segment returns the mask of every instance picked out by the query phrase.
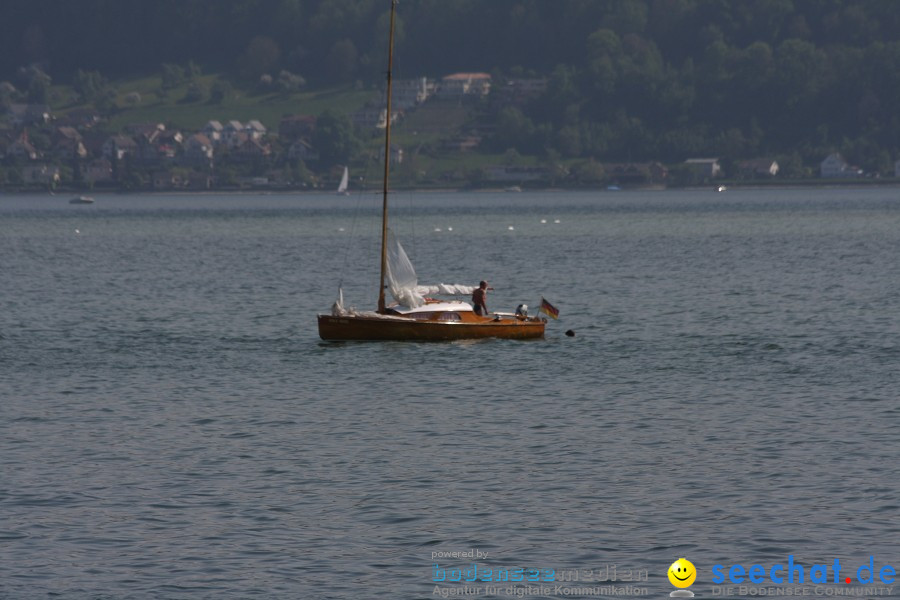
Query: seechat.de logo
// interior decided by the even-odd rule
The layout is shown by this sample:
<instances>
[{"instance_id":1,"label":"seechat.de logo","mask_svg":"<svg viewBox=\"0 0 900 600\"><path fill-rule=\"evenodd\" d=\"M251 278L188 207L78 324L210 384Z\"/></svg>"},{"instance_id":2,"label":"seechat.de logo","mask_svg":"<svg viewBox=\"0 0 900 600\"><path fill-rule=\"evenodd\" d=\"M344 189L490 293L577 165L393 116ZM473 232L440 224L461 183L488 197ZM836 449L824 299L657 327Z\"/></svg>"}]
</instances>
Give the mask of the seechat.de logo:
<instances>
[{"instance_id":1,"label":"seechat.de logo","mask_svg":"<svg viewBox=\"0 0 900 600\"><path fill-rule=\"evenodd\" d=\"M789 555L786 562L767 567L757 564L745 567L741 564L734 564L729 567L719 564L712 566L712 583L721 584L727 580L732 583L738 584L742 583L765 584L770 582L775 584L794 583L836 584L843 583L868 584L877 583L890 584L895 581L896 571L892 565L886 565L876 568L875 556L870 556L867 564L860 565L858 568L850 567L845 570L837 558L830 564L817 564L807 567L794 561L794 555Z\"/></svg>"}]
</instances>

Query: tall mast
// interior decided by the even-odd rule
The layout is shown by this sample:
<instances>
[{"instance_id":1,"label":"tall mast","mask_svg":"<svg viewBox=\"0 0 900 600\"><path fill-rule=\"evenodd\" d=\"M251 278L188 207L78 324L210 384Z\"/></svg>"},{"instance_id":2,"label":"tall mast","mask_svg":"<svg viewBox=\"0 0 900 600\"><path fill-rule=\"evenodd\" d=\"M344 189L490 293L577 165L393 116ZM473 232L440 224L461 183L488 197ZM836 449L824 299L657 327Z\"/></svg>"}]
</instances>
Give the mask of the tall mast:
<instances>
[{"instance_id":1,"label":"tall mast","mask_svg":"<svg viewBox=\"0 0 900 600\"><path fill-rule=\"evenodd\" d=\"M398 0L391 0L387 79L387 89L384 161L383 192L381 255L380 282L377 312L384 314L386 309L384 288L387 266L387 230L390 152L391 117L392 87L392 69L395 8Z\"/></svg>"}]
</instances>

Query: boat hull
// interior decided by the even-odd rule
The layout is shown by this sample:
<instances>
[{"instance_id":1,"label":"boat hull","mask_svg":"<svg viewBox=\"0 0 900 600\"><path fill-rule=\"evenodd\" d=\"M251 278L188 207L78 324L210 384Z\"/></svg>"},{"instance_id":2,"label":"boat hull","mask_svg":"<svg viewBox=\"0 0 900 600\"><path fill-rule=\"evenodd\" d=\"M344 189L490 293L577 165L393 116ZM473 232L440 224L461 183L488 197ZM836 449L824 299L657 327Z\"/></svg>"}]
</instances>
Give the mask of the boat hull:
<instances>
[{"instance_id":1,"label":"boat hull","mask_svg":"<svg viewBox=\"0 0 900 600\"><path fill-rule=\"evenodd\" d=\"M500 319L481 318L471 321L449 322L409 319L384 319L375 317L318 315L319 336L324 340L333 341L438 341L491 338L514 339L534 339L544 337L545 322L541 320Z\"/></svg>"}]
</instances>

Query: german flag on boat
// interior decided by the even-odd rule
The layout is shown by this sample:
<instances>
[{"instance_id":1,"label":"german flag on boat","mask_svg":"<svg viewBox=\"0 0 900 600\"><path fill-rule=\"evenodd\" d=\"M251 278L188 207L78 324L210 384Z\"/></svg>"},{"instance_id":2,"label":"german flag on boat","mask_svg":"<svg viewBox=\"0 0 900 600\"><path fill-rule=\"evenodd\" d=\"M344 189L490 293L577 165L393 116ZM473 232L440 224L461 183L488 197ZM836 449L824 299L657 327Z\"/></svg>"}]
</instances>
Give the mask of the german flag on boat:
<instances>
[{"instance_id":1,"label":"german flag on boat","mask_svg":"<svg viewBox=\"0 0 900 600\"><path fill-rule=\"evenodd\" d=\"M548 302L542 297L540 306L539 311L554 319L558 319L559 314L559 310Z\"/></svg>"}]
</instances>

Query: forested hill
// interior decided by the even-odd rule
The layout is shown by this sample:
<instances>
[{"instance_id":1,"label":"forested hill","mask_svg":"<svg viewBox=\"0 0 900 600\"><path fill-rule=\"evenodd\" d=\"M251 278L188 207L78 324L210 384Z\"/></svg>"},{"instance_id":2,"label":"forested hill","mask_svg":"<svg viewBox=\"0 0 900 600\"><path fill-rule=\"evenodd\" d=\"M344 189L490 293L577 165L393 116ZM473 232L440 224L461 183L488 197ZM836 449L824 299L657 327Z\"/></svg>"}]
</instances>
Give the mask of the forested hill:
<instances>
[{"instance_id":1,"label":"forested hill","mask_svg":"<svg viewBox=\"0 0 900 600\"><path fill-rule=\"evenodd\" d=\"M900 2L891 0L404 0L399 4L398 65L401 75L438 77L456 71L485 71L499 77L549 77L548 92L534 103L502 114L497 143L531 154L550 147L567 156L661 159L707 154L743 157L768 154L816 156L838 149L868 170L882 169L897 156L900 124L896 109L900 104ZM15 83L22 66L37 63L57 82L71 81L79 69L97 71L109 78L159 71L162 63L197 64L206 72L224 72L241 82L284 70L302 76L310 87L345 82L374 83L381 75L389 0L6 0L0 27L0 79Z\"/></svg>"}]
</instances>

